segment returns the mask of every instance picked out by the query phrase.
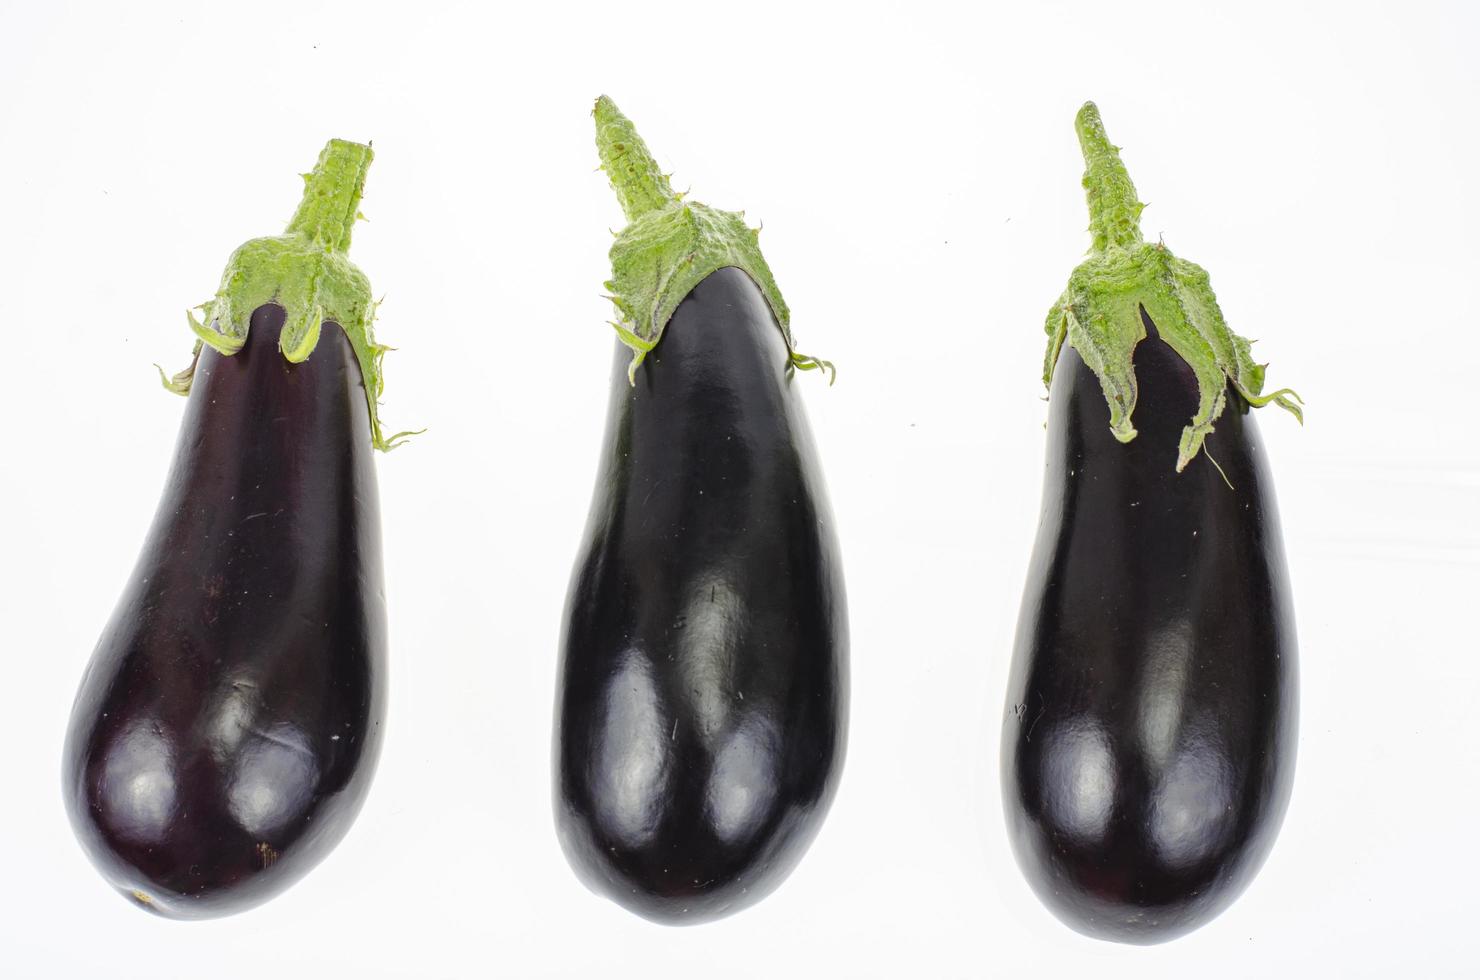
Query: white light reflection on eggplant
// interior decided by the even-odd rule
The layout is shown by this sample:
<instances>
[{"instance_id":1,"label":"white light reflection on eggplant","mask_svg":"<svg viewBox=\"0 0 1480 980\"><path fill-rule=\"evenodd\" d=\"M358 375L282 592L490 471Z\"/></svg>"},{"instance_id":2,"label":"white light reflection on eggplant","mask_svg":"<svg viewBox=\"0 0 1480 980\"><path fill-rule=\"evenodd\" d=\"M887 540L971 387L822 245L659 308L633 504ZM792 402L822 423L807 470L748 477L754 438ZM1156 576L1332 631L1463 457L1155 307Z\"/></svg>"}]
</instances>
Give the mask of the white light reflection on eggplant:
<instances>
[{"instance_id":1,"label":"white light reflection on eggplant","mask_svg":"<svg viewBox=\"0 0 1480 980\"><path fill-rule=\"evenodd\" d=\"M175 814L177 797L172 746L161 724L153 719L143 719L130 726L126 734L114 741L104 764L102 799L107 810L102 818L120 837L141 845L155 844L163 838Z\"/></svg>"},{"instance_id":2,"label":"white light reflection on eggplant","mask_svg":"<svg viewBox=\"0 0 1480 980\"><path fill-rule=\"evenodd\" d=\"M659 828L664 787L671 769L672 738L671 725L664 717L646 656L639 650L628 650L618 670L609 678L605 701L605 715L594 757L592 779L606 785L592 796L602 804L595 816L604 832L627 847L636 848L650 841Z\"/></svg>"}]
</instances>

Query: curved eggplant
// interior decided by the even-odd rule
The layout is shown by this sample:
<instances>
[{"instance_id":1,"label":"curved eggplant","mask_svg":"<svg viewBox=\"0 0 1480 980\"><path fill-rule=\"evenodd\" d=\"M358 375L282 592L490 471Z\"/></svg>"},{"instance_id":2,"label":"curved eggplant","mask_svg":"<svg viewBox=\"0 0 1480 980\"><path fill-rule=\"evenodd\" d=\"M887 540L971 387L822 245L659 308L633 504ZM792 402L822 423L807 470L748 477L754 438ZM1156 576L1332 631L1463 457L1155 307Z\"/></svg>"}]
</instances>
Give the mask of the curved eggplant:
<instances>
[{"instance_id":1,"label":"curved eggplant","mask_svg":"<svg viewBox=\"0 0 1480 980\"><path fill-rule=\"evenodd\" d=\"M1235 373L1220 377L1216 412L1195 439L1203 460L1185 457L1198 412L1210 402L1201 375L1149 309L1160 304L1159 279L1145 286L1147 300L1130 290L1135 327L1131 403L1136 427L1125 437L1106 398L1121 390L1088 363L1114 363L1103 335L1054 336L1050 317L1050 402L1043 506L1018 627L1002 742L1004 797L1011 842L1031 886L1054 913L1074 929L1098 938L1145 944L1168 940L1206 923L1232 902L1255 875L1273 845L1292 791L1297 719L1296 633L1272 482L1250 403L1272 400ZM1103 322L1094 296L1074 281L1057 310L1086 323ZM1088 160L1104 134L1091 105L1080 116ZM1093 161L1086 180L1093 211L1101 184ZM1173 466L1173 448L1181 443L1185 455ZM1095 251L1139 247L1129 241Z\"/></svg>"},{"instance_id":2,"label":"curved eggplant","mask_svg":"<svg viewBox=\"0 0 1480 980\"><path fill-rule=\"evenodd\" d=\"M65 798L74 829L90 858L114 887L143 907L171 918L202 918L240 912L282 891L320 861L347 832L367 794L381 743L386 700L386 627L371 397L351 332L321 315L322 337L311 360L286 361L293 310L276 304L256 306L245 323L234 325L219 296L208 322L217 337L197 347L195 364L169 384L190 393L174 462L140 561L92 656L72 711L65 749ZM355 310L327 308L349 319Z\"/></svg>"},{"instance_id":3,"label":"curved eggplant","mask_svg":"<svg viewBox=\"0 0 1480 980\"><path fill-rule=\"evenodd\" d=\"M786 877L818 831L838 786L846 735L848 637L841 564L812 440L794 384L789 341L755 276L737 267L709 270L676 307L659 343L647 345L645 369L629 375L629 344L618 346L602 466L566 609L555 723L555 805L559 838L570 861L587 885L646 918L669 923L697 923L737 911L764 897Z\"/></svg>"}]
</instances>

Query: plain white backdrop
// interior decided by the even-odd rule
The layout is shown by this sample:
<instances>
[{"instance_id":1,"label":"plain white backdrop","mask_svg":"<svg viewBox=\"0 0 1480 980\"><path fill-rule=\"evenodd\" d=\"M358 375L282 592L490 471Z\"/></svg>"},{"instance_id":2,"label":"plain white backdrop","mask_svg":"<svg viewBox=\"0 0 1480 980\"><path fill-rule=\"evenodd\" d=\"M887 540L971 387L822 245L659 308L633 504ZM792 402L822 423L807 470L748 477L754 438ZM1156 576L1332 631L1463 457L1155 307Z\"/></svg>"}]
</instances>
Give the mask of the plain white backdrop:
<instances>
[{"instance_id":1,"label":"plain white backdrop","mask_svg":"<svg viewBox=\"0 0 1480 980\"><path fill-rule=\"evenodd\" d=\"M1474 431L1480 202L1476 7L1465 3L1217 4L679 4L24 4L0 3L0 321L4 342L0 573L1 973L15 977L833 977L1439 975L1473 970L1480 761L1480 651L1473 608L1480 585L1480 440ZM1309 405L1305 428L1273 409L1259 415L1278 487L1302 643L1301 739L1294 801L1273 856L1246 895L1211 926L1162 948L1124 948L1079 938L1042 909L1015 868L1002 826L997 761L1008 657L1041 489L1043 317L1088 245L1073 114L1094 98L1146 202L1145 232L1208 269L1229 322ZM791 308L799 347L839 364L836 387L801 377L840 527L852 613L852 730L843 785L825 829L789 882L755 909L691 930L653 926L586 892L566 866L553 833L549 790L550 718L561 607L594 479L611 358L606 251L621 214L597 166L589 107L610 93L693 197L764 221L763 245ZM141 546L171 456L183 403L160 389L151 363L182 367L191 348L183 311L209 297L234 246L283 227L319 149L329 136L374 141L376 154L352 255L383 296L387 430L428 426L427 434L380 461L393 663L388 741L370 801L348 838L312 875L275 901L238 918L182 925L143 915L107 888L75 844L60 801L60 747L76 682Z\"/></svg>"}]
</instances>

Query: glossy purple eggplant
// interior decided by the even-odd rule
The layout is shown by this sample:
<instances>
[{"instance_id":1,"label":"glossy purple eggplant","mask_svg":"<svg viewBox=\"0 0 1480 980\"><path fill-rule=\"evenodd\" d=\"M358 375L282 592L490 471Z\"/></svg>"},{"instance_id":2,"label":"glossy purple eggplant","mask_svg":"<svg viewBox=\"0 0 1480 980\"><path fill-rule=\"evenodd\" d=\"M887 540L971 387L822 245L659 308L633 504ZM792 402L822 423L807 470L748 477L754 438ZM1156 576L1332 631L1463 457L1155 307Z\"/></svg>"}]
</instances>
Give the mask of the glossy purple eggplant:
<instances>
[{"instance_id":1,"label":"glossy purple eggplant","mask_svg":"<svg viewBox=\"0 0 1480 980\"><path fill-rule=\"evenodd\" d=\"M1277 834L1292 789L1297 715L1296 637L1271 479L1254 417L1235 391L1208 445L1233 488L1210 462L1175 473L1169 453L1198 399L1192 371L1153 333L1135 351L1141 396L1135 418L1140 435L1128 445L1114 439L1100 382L1070 347L1062 352L1051 391L1043 508L1021 614L1002 740L1002 766L1010 836L1020 863L1037 894L1064 921L1088 935L1132 943L1163 942L1207 922L1237 897L1263 862Z\"/></svg>"},{"instance_id":2,"label":"glossy purple eggplant","mask_svg":"<svg viewBox=\"0 0 1480 980\"><path fill-rule=\"evenodd\" d=\"M556 808L559 836L567 855L588 886L647 918L670 923L699 923L743 908L765 896L787 876L819 829L837 787L845 747L848 637L840 559L813 446L782 337L759 289L743 271L726 267L708 276L682 303L631 387L625 347L618 346L601 472L567 604L556 712Z\"/></svg>"},{"instance_id":3,"label":"glossy purple eggplant","mask_svg":"<svg viewBox=\"0 0 1480 980\"><path fill-rule=\"evenodd\" d=\"M365 316L369 284L344 258L369 148L333 140L309 180L304 208L284 236L250 242L237 251L203 325L193 367L166 384L188 398L173 465L140 558L87 666L72 712L65 745L64 790L71 821L85 851L115 889L150 911L172 918L202 918L239 912L276 895L316 865L346 833L368 792L382 740L386 701L386 621L374 448L383 445L373 411L378 379L367 388L357 337L373 353L366 320L350 332L322 312L342 308L350 316ZM236 291L276 292L292 305L299 277L316 283L316 306L306 312L272 303L246 310ZM289 336L294 323L311 337Z\"/></svg>"},{"instance_id":4,"label":"glossy purple eggplant","mask_svg":"<svg viewBox=\"0 0 1480 980\"><path fill-rule=\"evenodd\" d=\"M1172 939L1211 920L1244 890L1270 852L1292 793L1297 724L1296 631L1272 479L1251 406L1275 402L1300 415L1293 392L1261 393L1263 369L1248 359L1248 342L1227 331L1203 271L1140 237L1135 191L1091 104L1078 118L1096 246L1050 315L1048 440L1042 509L1019 620L1002 735L1001 766L1008 830L1018 861L1038 897L1066 924L1093 937L1143 945Z\"/></svg>"},{"instance_id":5,"label":"glossy purple eggplant","mask_svg":"<svg viewBox=\"0 0 1480 980\"><path fill-rule=\"evenodd\" d=\"M250 907L283 890L321 860L345 833L366 797L381 741L385 709L386 635L377 492L363 385L348 339L335 327L307 362L289 365L274 349L283 310L267 306L257 311L245 349L230 358L202 350L173 468L144 551L89 666L74 708L66 746L67 799L74 827L90 856L115 888L153 911L179 919L220 915Z\"/></svg>"}]
</instances>

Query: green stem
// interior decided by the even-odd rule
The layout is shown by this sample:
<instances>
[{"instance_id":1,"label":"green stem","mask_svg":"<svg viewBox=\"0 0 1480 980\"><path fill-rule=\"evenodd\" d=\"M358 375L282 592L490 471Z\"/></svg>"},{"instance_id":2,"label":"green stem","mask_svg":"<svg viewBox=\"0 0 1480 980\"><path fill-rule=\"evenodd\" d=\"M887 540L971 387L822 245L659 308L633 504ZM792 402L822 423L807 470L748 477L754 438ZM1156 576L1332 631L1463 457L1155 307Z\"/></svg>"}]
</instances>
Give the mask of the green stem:
<instances>
[{"instance_id":1,"label":"green stem","mask_svg":"<svg viewBox=\"0 0 1480 980\"><path fill-rule=\"evenodd\" d=\"M1160 242L1146 243L1139 228L1143 207L1116 148L1109 142L1095 104L1086 102L1077 115L1075 125L1086 164L1083 182L1090 211L1093 246L1089 256L1073 271L1068 286L1051 309L1044 328L1048 336L1044 380L1050 383L1063 346L1072 347L1099 379L1108 405L1110 429L1116 438L1125 443L1137 436L1132 420L1138 393L1134 362L1135 347L1147 336L1143 317L1153 322L1162 341L1191 368L1197 379L1198 406L1179 440L1175 470L1182 471L1199 453L1226 405L1230 385L1253 407L1274 402L1302 419L1299 397L1286 389L1263 395L1265 367L1254 362L1248 340L1232 332L1220 311L1205 269L1174 255Z\"/></svg>"},{"instance_id":2,"label":"green stem","mask_svg":"<svg viewBox=\"0 0 1480 980\"><path fill-rule=\"evenodd\" d=\"M654 212L674 207L680 203L679 196L673 192L668 176L662 172L630 120L622 113L611 99L603 95L598 98L593 110L596 125L598 151L601 162L629 222Z\"/></svg>"},{"instance_id":3,"label":"green stem","mask_svg":"<svg viewBox=\"0 0 1480 980\"><path fill-rule=\"evenodd\" d=\"M373 326L376 307L368 278L347 258L353 225L361 216L359 210L366 175L373 156L370 146L335 139L326 144L312 172L303 175L306 183L302 200L284 234L248 240L231 254L213 299L197 307L203 315L187 314L197 341L196 354L204 343L226 357L238 353L246 342L253 312L268 303L284 309L284 323L275 340L283 357L290 363L301 363L313 353L326 323L338 324L353 347L364 382L373 446L384 451L395 447L408 433L384 437L378 414L378 400L383 390L382 358L389 347L375 341ZM190 392L194 363L172 378L161 376L167 389L183 396Z\"/></svg>"},{"instance_id":4,"label":"green stem","mask_svg":"<svg viewBox=\"0 0 1480 980\"><path fill-rule=\"evenodd\" d=\"M1083 183L1089 208L1094 251L1102 252L1111 247L1125 247L1143 242L1139 219L1145 205L1139 202L1135 188L1119 154L1119 148L1110 143L1096 106L1093 102L1086 102L1077 114L1075 124L1086 166Z\"/></svg>"},{"instance_id":5,"label":"green stem","mask_svg":"<svg viewBox=\"0 0 1480 980\"><path fill-rule=\"evenodd\" d=\"M677 195L633 126L610 99L602 95L593 108L600 161L630 223L611 245L612 275L606 286L619 318L613 324L621 341L633 351L628 380L635 384L635 371L659 342L665 326L683 299L716 269L733 267L746 272L764 295L787 346L791 366L801 370L819 369L836 377L832 363L797 353L791 333L789 310L758 245L759 229L747 226L743 213L722 211Z\"/></svg>"},{"instance_id":6,"label":"green stem","mask_svg":"<svg viewBox=\"0 0 1480 980\"><path fill-rule=\"evenodd\" d=\"M360 216L359 208L366 175L374 154L370 146L333 138L323 149L313 170L304 176L306 186L302 199L285 233L302 235L328 252L343 254L349 250L353 226Z\"/></svg>"}]
</instances>

